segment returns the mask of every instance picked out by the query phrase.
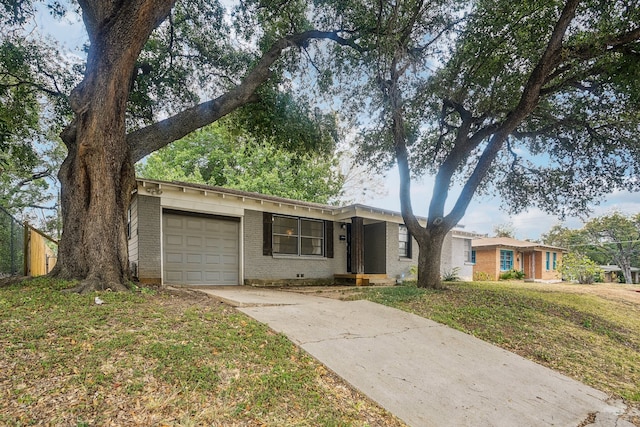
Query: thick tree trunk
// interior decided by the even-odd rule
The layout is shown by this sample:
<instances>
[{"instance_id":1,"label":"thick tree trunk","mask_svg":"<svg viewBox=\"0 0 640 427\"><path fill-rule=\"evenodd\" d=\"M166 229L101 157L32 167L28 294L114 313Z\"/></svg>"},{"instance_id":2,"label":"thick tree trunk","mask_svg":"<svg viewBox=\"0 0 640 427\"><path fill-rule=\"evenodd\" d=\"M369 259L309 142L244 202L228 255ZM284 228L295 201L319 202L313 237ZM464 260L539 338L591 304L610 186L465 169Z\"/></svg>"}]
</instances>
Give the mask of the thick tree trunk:
<instances>
[{"instance_id":1,"label":"thick tree trunk","mask_svg":"<svg viewBox=\"0 0 640 427\"><path fill-rule=\"evenodd\" d=\"M127 218L126 214L135 180L133 165L130 161L123 132L120 136L116 135L117 124L104 119L111 116L96 108L95 114L102 114L102 119L79 120L78 140L83 141L70 151L60 170L59 177L62 188L62 213L64 229L59 249L59 256L54 275L61 278L83 280L76 290L82 292L97 290L124 290L129 279L128 266L128 251L126 235Z\"/></svg>"},{"instance_id":2,"label":"thick tree trunk","mask_svg":"<svg viewBox=\"0 0 640 427\"><path fill-rule=\"evenodd\" d=\"M84 79L72 92L69 100L76 115L72 124L63 132L62 137L68 149L68 154L59 172L61 185L63 232L59 247L58 260L52 276L67 279L80 279L80 284L74 289L79 292L88 292L96 290L125 290L129 277L126 215L135 181L135 173L126 136L126 107L136 60L151 31L168 15L173 2L169 0L135 0L125 3L85 0L80 3L91 44Z\"/></svg>"},{"instance_id":3,"label":"thick tree trunk","mask_svg":"<svg viewBox=\"0 0 640 427\"><path fill-rule=\"evenodd\" d=\"M423 228L420 232L421 236L415 236L419 243L418 270L418 275L417 286L421 288L442 289L444 288L442 284L440 267L443 243L447 232L443 232L439 230L435 232L431 232Z\"/></svg>"}]
</instances>

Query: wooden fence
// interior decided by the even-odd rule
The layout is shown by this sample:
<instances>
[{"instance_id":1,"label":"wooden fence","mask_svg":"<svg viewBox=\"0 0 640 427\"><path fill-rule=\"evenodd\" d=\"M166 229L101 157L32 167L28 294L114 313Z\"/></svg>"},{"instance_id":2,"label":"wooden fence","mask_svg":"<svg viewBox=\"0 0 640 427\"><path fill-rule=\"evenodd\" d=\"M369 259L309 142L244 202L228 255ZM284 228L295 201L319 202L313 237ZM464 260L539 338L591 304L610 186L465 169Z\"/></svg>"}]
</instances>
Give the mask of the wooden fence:
<instances>
[{"instance_id":1,"label":"wooden fence","mask_svg":"<svg viewBox=\"0 0 640 427\"><path fill-rule=\"evenodd\" d=\"M40 231L34 228L25 222L24 227L25 238L24 239L24 267L25 275L33 277L47 274L52 270L56 263L57 259L57 248L58 242Z\"/></svg>"}]
</instances>

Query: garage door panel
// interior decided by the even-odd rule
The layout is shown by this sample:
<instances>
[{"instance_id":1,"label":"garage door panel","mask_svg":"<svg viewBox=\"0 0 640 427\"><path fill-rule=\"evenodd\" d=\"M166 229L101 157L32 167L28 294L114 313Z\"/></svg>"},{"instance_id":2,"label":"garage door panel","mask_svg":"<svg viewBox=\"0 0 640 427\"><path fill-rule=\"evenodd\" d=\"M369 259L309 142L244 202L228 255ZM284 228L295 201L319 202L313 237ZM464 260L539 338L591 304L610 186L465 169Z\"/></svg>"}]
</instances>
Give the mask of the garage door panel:
<instances>
[{"instance_id":1,"label":"garage door panel","mask_svg":"<svg viewBox=\"0 0 640 427\"><path fill-rule=\"evenodd\" d=\"M171 264L182 264L183 262L183 255L182 253L170 252L165 252L165 262Z\"/></svg>"},{"instance_id":2,"label":"garage door panel","mask_svg":"<svg viewBox=\"0 0 640 427\"><path fill-rule=\"evenodd\" d=\"M202 218L192 218L186 217L188 218L185 218L186 225L186 229L188 230L197 231L201 231L203 228Z\"/></svg>"},{"instance_id":3,"label":"garage door panel","mask_svg":"<svg viewBox=\"0 0 640 427\"><path fill-rule=\"evenodd\" d=\"M202 264L202 255L200 254L196 254L191 253L187 254L187 263L190 264L195 264L199 265Z\"/></svg>"},{"instance_id":4,"label":"garage door panel","mask_svg":"<svg viewBox=\"0 0 640 427\"><path fill-rule=\"evenodd\" d=\"M165 281L169 282L170 283L180 283L184 281L182 271L165 270Z\"/></svg>"},{"instance_id":5,"label":"garage door panel","mask_svg":"<svg viewBox=\"0 0 640 427\"><path fill-rule=\"evenodd\" d=\"M207 221L204 225L204 231L218 233L225 227L219 223L221 222Z\"/></svg>"},{"instance_id":6,"label":"garage door panel","mask_svg":"<svg viewBox=\"0 0 640 427\"><path fill-rule=\"evenodd\" d=\"M219 266L221 263L221 256L219 255L208 254L207 253L205 262L207 266Z\"/></svg>"},{"instance_id":7,"label":"garage door panel","mask_svg":"<svg viewBox=\"0 0 640 427\"><path fill-rule=\"evenodd\" d=\"M181 247L183 244L183 239L181 235L171 234L166 234L166 245L169 246L176 246Z\"/></svg>"},{"instance_id":8,"label":"garage door panel","mask_svg":"<svg viewBox=\"0 0 640 427\"><path fill-rule=\"evenodd\" d=\"M210 281L214 283L219 283L224 281L222 273L218 271L209 271L205 272L205 277L207 281Z\"/></svg>"},{"instance_id":9,"label":"garage door panel","mask_svg":"<svg viewBox=\"0 0 640 427\"><path fill-rule=\"evenodd\" d=\"M188 283L197 282L202 282L203 280L203 272L199 271L187 271L186 274L186 280Z\"/></svg>"},{"instance_id":10,"label":"garage door panel","mask_svg":"<svg viewBox=\"0 0 640 427\"><path fill-rule=\"evenodd\" d=\"M222 243L224 249L229 250L237 250L238 248L238 242L234 240L229 239L225 239Z\"/></svg>"},{"instance_id":11,"label":"garage door panel","mask_svg":"<svg viewBox=\"0 0 640 427\"><path fill-rule=\"evenodd\" d=\"M166 221L165 223L167 227L174 228L182 228L183 218L181 217L176 216L173 216L169 217L165 217Z\"/></svg>"},{"instance_id":12,"label":"garage door panel","mask_svg":"<svg viewBox=\"0 0 640 427\"><path fill-rule=\"evenodd\" d=\"M233 265L237 265L238 261L238 257L236 256L228 255L224 255L222 258L222 263L226 265L226 266Z\"/></svg>"},{"instance_id":13,"label":"garage door panel","mask_svg":"<svg viewBox=\"0 0 640 427\"><path fill-rule=\"evenodd\" d=\"M186 236L186 243L187 247L194 248L192 247L202 248L203 246L203 241L202 237L198 236Z\"/></svg>"},{"instance_id":14,"label":"garage door panel","mask_svg":"<svg viewBox=\"0 0 640 427\"><path fill-rule=\"evenodd\" d=\"M238 278L238 274L235 272L223 272L223 278L222 280L226 282L236 282L237 284Z\"/></svg>"},{"instance_id":15,"label":"garage door panel","mask_svg":"<svg viewBox=\"0 0 640 427\"><path fill-rule=\"evenodd\" d=\"M168 213L163 215L164 235L164 275L166 283L183 284L239 284L239 222L217 218L191 217Z\"/></svg>"}]
</instances>

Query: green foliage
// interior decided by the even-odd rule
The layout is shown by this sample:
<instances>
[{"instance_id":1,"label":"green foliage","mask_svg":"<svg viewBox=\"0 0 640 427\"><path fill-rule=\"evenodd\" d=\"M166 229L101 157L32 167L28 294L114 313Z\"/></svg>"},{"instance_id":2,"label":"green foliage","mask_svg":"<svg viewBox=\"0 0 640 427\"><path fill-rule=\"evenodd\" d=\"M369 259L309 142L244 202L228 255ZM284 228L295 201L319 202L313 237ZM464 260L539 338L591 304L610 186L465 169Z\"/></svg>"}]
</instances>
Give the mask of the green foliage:
<instances>
[{"instance_id":1,"label":"green foliage","mask_svg":"<svg viewBox=\"0 0 640 427\"><path fill-rule=\"evenodd\" d=\"M545 243L567 248L587 257L599 265L613 264L617 265L623 270L622 275L628 284L631 280L629 267L640 265L640 215L624 215L618 212L608 214L588 220L582 229L572 230L559 226L554 226L548 234L542 235Z\"/></svg>"},{"instance_id":2,"label":"green foliage","mask_svg":"<svg viewBox=\"0 0 640 427\"><path fill-rule=\"evenodd\" d=\"M570 253L564 255L558 269L562 274L564 279L574 281L574 280L581 284L591 284L595 282L597 278L603 274L602 269L594 262L586 256L575 253Z\"/></svg>"},{"instance_id":3,"label":"green foliage","mask_svg":"<svg viewBox=\"0 0 640 427\"><path fill-rule=\"evenodd\" d=\"M336 171L337 161L329 156L316 153L294 153L278 147L277 143L269 139L258 141L236 127L231 129L222 124L215 124L194 133L151 155L137 166L137 171L140 176L146 178L200 183L320 203L335 201L340 194L343 180L341 175Z\"/></svg>"},{"instance_id":4,"label":"green foliage","mask_svg":"<svg viewBox=\"0 0 640 427\"><path fill-rule=\"evenodd\" d=\"M525 273L522 271L513 269L511 270L500 274L499 279L502 280L521 280L525 278Z\"/></svg>"},{"instance_id":5,"label":"green foliage","mask_svg":"<svg viewBox=\"0 0 640 427\"><path fill-rule=\"evenodd\" d=\"M455 267L450 270L444 271L442 275L442 281L449 282L460 281L460 278L459 273L460 269L459 267Z\"/></svg>"},{"instance_id":6,"label":"green foliage","mask_svg":"<svg viewBox=\"0 0 640 427\"><path fill-rule=\"evenodd\" d=\"M22 220L27 220L52 235L57 228L57 207L55 201L57 194L55 176L63 157L64 152L55 135L68 109L65 97L58 91L71 86L73 73L55 51L46 45L31 44L21 39L7 36L0 39L0 205Z\"/></svg>"},{"instance_id":7,"label":"green foliage","mask_svg":"<svg viewBox=\"0 0 640 427\"><path fill-rule=\"evenodd\" d=\"M31 49L9 39L2 39L0 46L0 168L4 169L10 160L23 169L30 169L35 165L37 158L29 142L40 129L39 122L40 105L37 96L37 92L27 84L21 84L33 80L32 72L30 67L34 53Z\"/></svg>"}]
</instances>

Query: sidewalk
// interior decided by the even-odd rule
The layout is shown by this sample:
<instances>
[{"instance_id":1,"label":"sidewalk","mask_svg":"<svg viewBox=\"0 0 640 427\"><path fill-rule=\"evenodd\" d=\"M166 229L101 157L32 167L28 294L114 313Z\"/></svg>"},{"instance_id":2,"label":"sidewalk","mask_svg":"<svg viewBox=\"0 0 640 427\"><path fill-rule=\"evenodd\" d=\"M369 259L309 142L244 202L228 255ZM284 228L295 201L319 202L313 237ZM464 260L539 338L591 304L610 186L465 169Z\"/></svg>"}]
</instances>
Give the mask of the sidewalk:
<instances>
[{"instance_id":1,"label":"sidewalk","mask_svg":"<svg viewBox=\"0 0 640 427\"><path fill-rule=\"evenodd\" d=\"M241 311L283 334L356 388L411 426L501 426L634 427L631 423L621 418L627 407L621 402L609 402L607 395L561 374L463 333L421 317L367 301L342 301L290 292L246 287L217 287L200 290L235 306Z\"/></svg>"}]
</instances>

